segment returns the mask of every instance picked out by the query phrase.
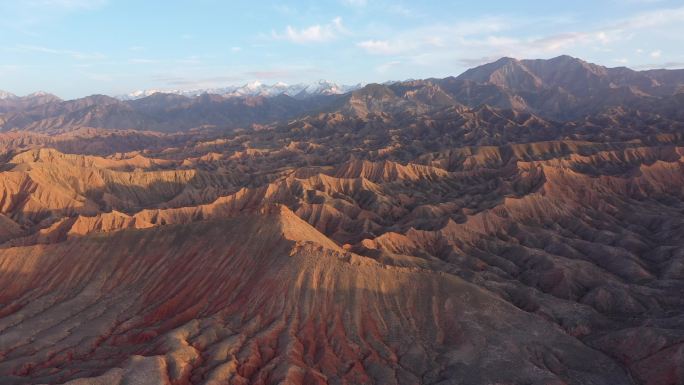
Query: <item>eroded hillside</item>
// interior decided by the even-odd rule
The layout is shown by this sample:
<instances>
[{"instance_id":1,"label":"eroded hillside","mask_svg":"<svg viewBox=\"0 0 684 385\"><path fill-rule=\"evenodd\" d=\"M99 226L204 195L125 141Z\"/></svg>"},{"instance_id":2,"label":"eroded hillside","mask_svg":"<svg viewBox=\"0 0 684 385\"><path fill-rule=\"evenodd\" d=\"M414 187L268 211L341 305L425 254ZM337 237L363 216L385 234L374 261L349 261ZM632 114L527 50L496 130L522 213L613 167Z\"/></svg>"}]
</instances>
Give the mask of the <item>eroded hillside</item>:
<instances>
[{"instance_id":1,"label":"eroded hillside","mask_svg":"<svg viewBox=\"0 0 684 385\"><path fill-rule=\"evenodd\" d=\"M47 99L41 107L30 106L35 116L12 112L11 120L25 119L39 133L20 130L0 134L0 384L207 384L681 384L684 380L684 146L680 96L660 74L609 70L564 58L553 60L582 71L600 92L592 96L541 62L502 60L455 78L366 87L335 98L333 109L242 128L205 128L174 133L81 127L81 122L114 122L105 115L75 113L79 104ZM639 103L610 106L626 89L637 92ZM591 112L585 103L602 98L608 101ZM62 109L68 109L83 120L65 120ZM126 112L121 101L106 100L109 106ZM37 119L40 107L51 113L51 119ZM492 94L482 104L483 88ZM212 114L223 110L218 99Z\"/></svg>"}]
</instances>

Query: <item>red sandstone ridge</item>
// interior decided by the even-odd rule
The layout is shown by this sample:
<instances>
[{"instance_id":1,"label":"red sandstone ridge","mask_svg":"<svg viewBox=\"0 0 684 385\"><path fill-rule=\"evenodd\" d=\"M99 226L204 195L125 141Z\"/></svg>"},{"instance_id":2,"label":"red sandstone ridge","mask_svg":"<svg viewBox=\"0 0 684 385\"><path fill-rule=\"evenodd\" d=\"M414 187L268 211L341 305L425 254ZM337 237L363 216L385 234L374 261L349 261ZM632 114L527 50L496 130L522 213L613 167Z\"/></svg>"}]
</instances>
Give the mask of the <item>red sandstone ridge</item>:
<instances>
[{"instance_id":1,"label":"red sandstone ridge","mask_svg":"<svg viewBox=\"0 0 684 385\"><path fill-rule=\"evenodd\" d=\"M546 61L503 60L452 78L372 86L282 114L291 99L230 101L214 95L195 100L160 96L139 102L152 121L139 121L131 104L102 97L69 103L51 99L11 103L2 118L29 128L0 134L0 384L128 385L311 384L479 384L667 385L684 383L684 121L679 113L680 97L671 91L678 74L608 69L566 57ZM204 128L170 134L117 127L121 121L156 128L186 109L205 108L214 123L231 116L242 104L271 113L251 128ZM167 109L169 116L157 117L154 107L174 102L179 110ZM178 122L179 127L193 122L194 112Z\"/></svg>"},{"instance_id":2,"label":"red sandstone ridge","mask_svg":"<svg viewBox=\"0 0 684 385\"><path fill-rule=\"evenodd\" d=\"M389 267L368 258L344 251L286 208L276 208L260 214L138 231L123 231L109 237L91 236L47 246L29 246L8 248L2 255L3 278L13 277L13 284L4 286L2 300L11 311L3 320L2 373L13 373L7 379L19 383L26 374L38 382L62 382L75 374L89 378L69 383L178 383L325 383L332 377L348 383L384 382L387 377L403 384L432 378L438 380L458 346L468 346L471 368L460 374L475 379L489 377L475 368L486 363L500 368L493 378L528 377L536 372L536 352L553 351L555 345L565 345L565 351L554 353L577 377L592 378L591 371L605 370L618 382L626 375L607 357L588 348L560 331L543 328L543 322L462 279L426 269ZM492 358L491 343L476 337L486 330L489 339L529 349L529 353ZM518 329L530 323L539 324L540 335L532 338ZM80 248L89 250L88 262L81 260ZM31 282L45 282L37 291ZM27 307L11 297L30 303ZM480 309L477 314L464 309ZM439 367L433 363L446 359ZM54 369L66 366L70 371Z\"/></svg>"}]
</instances>

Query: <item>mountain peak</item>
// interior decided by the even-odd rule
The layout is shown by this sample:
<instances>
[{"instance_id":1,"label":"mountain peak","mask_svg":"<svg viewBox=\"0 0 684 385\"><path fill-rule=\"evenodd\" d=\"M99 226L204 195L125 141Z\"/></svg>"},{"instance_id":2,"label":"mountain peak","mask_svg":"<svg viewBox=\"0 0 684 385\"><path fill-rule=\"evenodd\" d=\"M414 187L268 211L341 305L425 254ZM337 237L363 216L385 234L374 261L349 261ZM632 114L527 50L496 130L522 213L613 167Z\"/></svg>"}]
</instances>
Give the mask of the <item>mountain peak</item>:
<instances>
[{"instance_id":1,"label":"mountain peak","mask_svg":"<svg viewBox=\"0 0 684 385\"><path fill-rule=\"evenodd\" d=\"M0 91L0 100L12 99L16 99L17 97L17 96L11 93L1 90Z\"/></svg>"},{"instance_id":2,"label":"mountain peak","mask_svg":"<svg viewBox=\"0 0 684 385\"><path fill-rule=\"evenodd\" d=\"M35 92L30 94L25 97L39 97L52 95L44 91L37 91Z\"/></svg>"},{"instance_id":3,"label":"mountain peak","mask_svg":"<svg viewBox=\"0 0 684 385\"><path fill-rule=\"evenodd\" d=\"M584 62L584 61L578 58L565 54L563 54L547 60L547 61L554 62Z\"/></svg>"},{"instance_id":4,"label":"mountain peak","mask_svg":"<svg viewBox=\"0 0 684 385\"><path fill-rule=\"evenodd\" d=\"M504 56L492 63L492 64L505 65L517 63L519 63L519 60L515 58L511 57L508 57Z\"/></svg>"},{"instance_id":5,"label":"mountain peak","mask_svg":"<svg viewBox=\"0 0 684 385\"><path fill-rule=\"evenodd\" d=\"M51 98L56 100L60 100L60 98L53 94L47 92L41 91L34 92L22 97L16 95L12 93L6 91L0 90L0 100L22 99L45 98Z\"/></svg>"},{"instance_id":6,"label":"mountain peak","mask_svg":"<svg viewBox=\"0 0 684 385\"><path fill-rule=\"evenodd\" d=\"M125 95L120 95L116 97L121 100L133 100L147 97L155 93L175 94L190 97L196 97L206 93L220 95L224 97L240 97L257 96L272 97L280 95L296 96L300 98L321 95L333 95L346 93L361 88L362 84L352 85L340 85L334 82L326 80L320 80L310 83L302 83L291 85L285 82L279 81L272 84L266 84L258 80L240 86L229 86L221 88L191 89L193 90L166 90L158 89L138 90Z\"/></svg>"},{"instance_id":7,"label":"mountain peak","mask_svg":"<svg viewBox=\"0 0 684 385\"><path fill-rule=\"evenodd\" d=\"M525 90L538 90L542 85L542 81L534 74L520 61L516 59L508 57L503 57L497 61L479 66L468 70L458 77L459 80L470 80L479 83L486 83L495 85L504 88L509 88Z\"/></svg>"}]
</instances>

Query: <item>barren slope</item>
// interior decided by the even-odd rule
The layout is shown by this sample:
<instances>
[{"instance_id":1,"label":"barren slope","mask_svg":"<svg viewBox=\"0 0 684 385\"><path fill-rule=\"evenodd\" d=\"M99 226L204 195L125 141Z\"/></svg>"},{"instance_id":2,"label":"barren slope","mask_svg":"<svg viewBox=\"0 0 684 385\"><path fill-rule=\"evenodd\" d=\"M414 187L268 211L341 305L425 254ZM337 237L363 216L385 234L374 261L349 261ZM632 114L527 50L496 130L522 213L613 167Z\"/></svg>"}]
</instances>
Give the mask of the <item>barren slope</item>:
<instances>
[{"instance_id":1,"label":"barren slope","mask_svg":"<svg viewBox=\"0 0 684 385\"><path fill-rule=\"evenodd\" d=\"M61 129L46 133L14 132L0 134L0 384L470 384L632 384L671 385L684 383L684 138L680 96L670 94L679 74L608 69L563 56L549 61L503 60L454 78L369 86L336 99L329 110L274 124L237 129L205 129L173 134L76 127L59 117L63 108L78 116L82 104L97 111L97 100L46 103L31 108L53 114ZM568 100L580 111L595 98L620 96L611 92L637 87L639 104L619 104L569 121L544 118ZM241 104L206 95L199 103L212 118L230 112L220 106ZM165 97L137 102L145 109L163 108ZM83 121L95 121L103 117L92 111ZM253 111L269 107L259 98Z\"/></svg>"}]
</instances>

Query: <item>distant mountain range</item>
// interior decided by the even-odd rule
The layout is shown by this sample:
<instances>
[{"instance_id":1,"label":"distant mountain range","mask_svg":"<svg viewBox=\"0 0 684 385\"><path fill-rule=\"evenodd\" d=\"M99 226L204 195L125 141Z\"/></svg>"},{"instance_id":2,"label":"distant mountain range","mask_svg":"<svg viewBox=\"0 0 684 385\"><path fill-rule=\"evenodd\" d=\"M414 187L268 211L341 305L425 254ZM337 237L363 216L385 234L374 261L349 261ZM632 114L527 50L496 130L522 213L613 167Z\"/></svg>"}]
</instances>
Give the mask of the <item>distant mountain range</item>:
<instances>
[{"instance_id":1,"label":"distant mountain range","mask_svg":"<svg viewBox=\"0 0 684 385\"><path fill-rule=\"evenodd\" d=\"M352 85L340 85L336 83L325 80L319 80L318 82L307 84L303 83L291 85L282 82L278 82L270 85L256 81L240 86L232 86L220 88L199 89L191 90L162 90L156 89L140 90L124 95L115 96L121 100L134 100L153 95L157 93L174 94L189 97L195 97L205 94L213 94L225 97L235 97L260 96L271 97L281 95L286 95L297 98L304 98L322 95L336 95L346 93L362 87L362 84Z\"/></svg>"},{"instance_id":2,"label":"distant mountain range","mask_svg":"<svg viewBox=\"0 0 684 385\"><path fill-rule=\"evenodd\" d=\"M7 113L29 110L40 105L53 104L62 102L62 99L54 95L43 92L37 92L24 96L20 97L10 93L0 90L0 121L2 121L2 114Z\"/></svg>"},{"instance_id":3,"label":"distant mountain range","mask_svg":"<svg viewBox=\"0 0 684 385\"><path fill-rule=\"evenodd\" d=\"M85 127L112 129L130 129L172 132L204 127L233 128L269 124L321 113L338 113L348 116L365 117L371 114L412 114L416 116L445 109L469 109L487 106L496 109L533 114L541 119L568 121L609 113L615 109L643 111L673 119L684 119L684 70L660 70L636 71L625 67L608 68L568 56L560 56L549 60L520 60L506 58L468 70L457 77L417 80L380 84L342 86L326 81L308 85L262 84L257 82L238 87L206 90L161 92L154 90L139 91L118 98L96 95L65 102L52 94L40 93L19 97L3 92L0 101L0 131L23 130L47 132L60 132Z\"/></svg>"}]
</instances>

